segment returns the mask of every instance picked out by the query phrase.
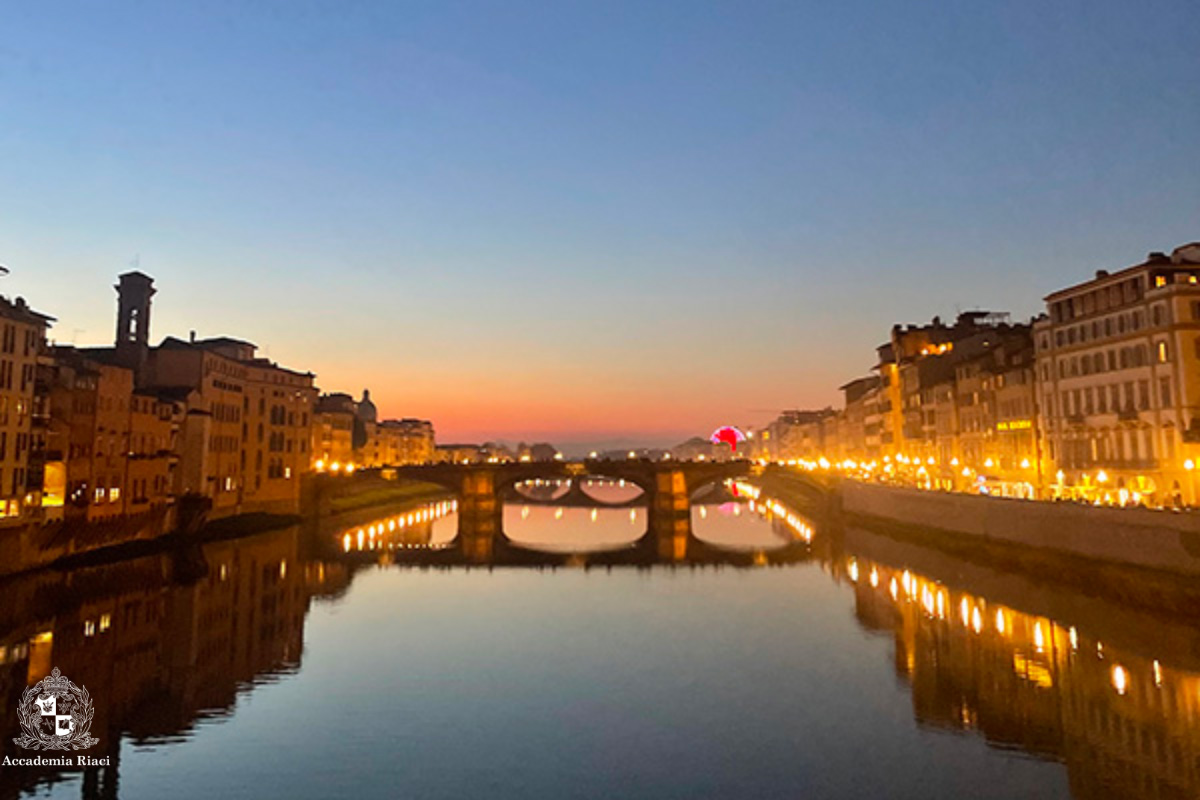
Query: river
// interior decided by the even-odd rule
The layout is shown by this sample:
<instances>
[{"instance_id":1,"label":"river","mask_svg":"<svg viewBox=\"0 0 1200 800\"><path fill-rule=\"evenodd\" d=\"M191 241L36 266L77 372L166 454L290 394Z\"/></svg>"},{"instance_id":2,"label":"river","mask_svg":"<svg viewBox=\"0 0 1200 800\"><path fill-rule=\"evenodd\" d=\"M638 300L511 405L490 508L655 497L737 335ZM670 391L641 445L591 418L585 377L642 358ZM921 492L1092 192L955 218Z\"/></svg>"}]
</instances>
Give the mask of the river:
<instances>
[{"instance_id":1,"label":"river","mask_svg":"<svg viewBox=\"0 0 1200 800\"><path fill-rule=\"evenodd\" d=\"M20 577L0 587L0 698L5 708L0 756L23 757L15 708L26 686L55 668L90 692L96 711L90 730L111 766L80 770L0 766L0 797L288 798L1105 797L1194 797L1200 795L1200 625L1130 612L1117 604L958 561L945 554L856 529L830 534L769 497L742 498L693 506L692 535L646 544L645 507L566 507L517 501L505 507L503 550L466 552L457 543L455 505L449 500L382 513L350 524L299 527L106 565Z\"/></svg>"}]
</instances>

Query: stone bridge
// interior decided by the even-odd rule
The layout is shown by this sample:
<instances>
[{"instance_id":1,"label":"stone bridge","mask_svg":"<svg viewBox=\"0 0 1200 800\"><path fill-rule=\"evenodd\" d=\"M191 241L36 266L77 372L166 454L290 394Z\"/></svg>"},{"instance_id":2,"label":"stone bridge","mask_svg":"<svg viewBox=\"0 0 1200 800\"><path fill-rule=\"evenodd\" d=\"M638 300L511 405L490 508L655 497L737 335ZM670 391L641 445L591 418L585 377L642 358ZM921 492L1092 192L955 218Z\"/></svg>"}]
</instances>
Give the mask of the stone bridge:
<instances>
[{"instance_id":1,"label":"stone bridge","mask_svg":"<svg viewBox=\"0 0 1200 800\"><path fill-rule=\"evenodd\" d=\"M386 470L387 477L438 484L457 496L458 528L453 544L447 549L395 554L395 559L417 564L448 566L452 564L550 566L563 563L563 559L582 558L591 566L642 565L657 563L676 563L740 565L777 563L806 558L807 542L792 542L777 552L740 553L714 547L693 535L691 516L693 498L708 502L709 493L697 498L704 488L731 479L750 478L771 494L771 486L781 489L800 513L822 518L837 507L838 487L816 476L778 467L762 467L749 461L702 462L633 460L635 459L410 466ZM502 527L506 494L514 504L539 504L515 493L516 484L537 480L571 480L573 489L589 478L625 480L644 490L633 502L647 507L648 528L633 546L611 552L568 555L531 550L506 537ZM380 480L382 475L364 470L351 480ZM588 498L592 506L628 507L628 503L608 504Z\"/></svg>"},{"instance_id":2,"label":"stone bridge","mask_svg":"<svg viewBox=\"0 0 1200 800\"><path fill-rule=\"evenodd\" d=\"M651 528L689 522L691 494L715 482L761 474L761 467L744 460L718 462L656 461L645 459L611 460L590 459L582 461L513 462L492 464L442 464L400 467L395 470L396 477L433 483L447 488L458 496L459 532L468 536L489 536L500 532L503 506L506 495L519 483L535 480L570 479L574 482L591 478L622 479L641 488L644 496L638 500L648 506Z\"/></svg>"}]
</instances>

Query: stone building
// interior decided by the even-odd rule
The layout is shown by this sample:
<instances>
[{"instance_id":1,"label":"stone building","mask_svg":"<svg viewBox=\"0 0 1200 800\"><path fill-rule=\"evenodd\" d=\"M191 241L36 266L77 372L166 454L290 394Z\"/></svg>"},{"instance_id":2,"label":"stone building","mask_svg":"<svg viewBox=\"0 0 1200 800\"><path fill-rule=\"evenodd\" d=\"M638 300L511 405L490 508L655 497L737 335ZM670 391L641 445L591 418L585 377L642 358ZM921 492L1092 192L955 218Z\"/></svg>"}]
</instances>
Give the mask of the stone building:
<instances>
[{"instance_id":1,"label":"stone building","mask_svg":"<svg viewBox=\"0 0 1200 800\"><path fill-rule=\"evenodd\" d=\"M155 292L152 278L136 272L119 276L117 338L113 348L89 348L80 352L93 361L128 371L134 376L131 391L159 401L153 412L166 420L169 403L176 466L172 472L172 496L199 498L211 505L210 519L253 511L295 512L300 504L299 476L309 468L313 405L317 402L312 374L289 370L257 356L254 344L227 337L205 339L168 337L155 347L150 346L150 299ZM153 408L149 403L128 401L133 407ZM137 475L137 489L144 478L149 483L151 475ZM93 492L101 488L97 478Z\"/></svg>"},{"instance_id":2,"label":"stone building","mask_svg":"<svg viewBox=\"0 0 1200 800\"><path fill-rule=\"evenodd\" d=\"M1052 492L1059 496L1114 502L1197 503L1194 465L1200 454L1200 294L1200 242L1178 247L1171 254L1151 253L1145 261L1115 272L1099 270L1093 279L1055 292L1045 298L1047 313L1035 326L1043 447L1053 479Z\"/></svg>"},{"instance_id":3,"label":"stone building","mask_svg":"<svg viewBox=\"0 0 1200 800\"><path fill-rule=\"evenodd\" d=\"M312 433L312 450L318 469L339 469L345 465L353 463L355 455L354 440L354 431L357 419L357 405L350 395L343 393L321 394L316 405Z\"/></svg>"},{"instance_id":4,"label":"stone building","mask_svg":"<svg viewBox=\"0 0 1200 800\"><path fill-rule=\"evenodd\" d=\"M173 405L151 392L135 390L133 370L92 358L71 347L54 347L47 350L38 367L38 408L34 450L41 465L41 501L46 521L78 519L94 521L150 512L164 513L172 501L174 457Z\"/></svg>"},{"instance_id":5,"label":"stone building","mask_svg":"<svg viewBox=\"0 0 1200 800\"><path fill-rule=\"evenodd\" d=\"M38 359L45 342L47 328L53 319L30 308L22 297L12 301L0 296L0 525L23 521L40 505L40 467L35 464L31 470L35 381Z\"/></svg>"}]
</instances>

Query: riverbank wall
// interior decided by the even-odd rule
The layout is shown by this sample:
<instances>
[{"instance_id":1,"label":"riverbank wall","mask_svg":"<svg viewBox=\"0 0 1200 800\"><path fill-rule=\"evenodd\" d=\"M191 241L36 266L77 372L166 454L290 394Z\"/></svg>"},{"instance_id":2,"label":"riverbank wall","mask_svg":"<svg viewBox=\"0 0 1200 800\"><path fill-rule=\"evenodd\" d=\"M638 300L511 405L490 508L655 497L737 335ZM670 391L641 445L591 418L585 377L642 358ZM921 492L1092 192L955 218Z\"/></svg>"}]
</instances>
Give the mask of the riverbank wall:
<instances>
[{"instance_id":1,"label":"riverbank wall","mask_svg":"<svg viewBox=\"0 0 1200 800\"><path fill-rule=\"evenodd\" d=\"M1200 576L1200 514L1134 509L1123 509L918 490L845 480L838 487L841 511L848 521L869 525L898 527L944 540L948 538L1009 549L1026 549L1092 561L1193 577Z\"/></svg>"},{"instance_id":2,"label":"riverbank wall","mask_svg":"<svg viewBox=\"0 0 1200 800\"><path fill-rule=\"evenodd\" d=\"M366 519L382 508L421 502L447 496L446 490L438 485L373 477L348 481L324 476L304 476L299 500L260 504L214 518L206 504L187 497L177 507L160 507L141 514L98 520L75 519L50 521L37 519L0 527L0 578L56 566L133 556L166 546L169 542L192 543L237 537L306 521L323 522Z\"/></svg>"}]
</instances>

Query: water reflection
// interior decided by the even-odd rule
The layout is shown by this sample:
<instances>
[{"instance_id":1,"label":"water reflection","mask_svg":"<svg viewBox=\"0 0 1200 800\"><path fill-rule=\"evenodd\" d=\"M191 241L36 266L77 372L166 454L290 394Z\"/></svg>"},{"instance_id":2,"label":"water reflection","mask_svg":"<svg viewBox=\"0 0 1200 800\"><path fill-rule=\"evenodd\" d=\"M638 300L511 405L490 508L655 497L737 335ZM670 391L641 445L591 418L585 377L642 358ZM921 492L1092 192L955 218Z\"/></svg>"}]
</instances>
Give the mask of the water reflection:
<instances>
[{"instance_id":1,"label":"water reflection","mask_svg":"<svg viewBox=\"0 0 1200 800\"><path fill-rule=\"evenodd\" d=\"M1027 584L1024 579L966 565L940 553L904 545L858 530L847 533L847 556L830 567L854 587L856 618L864 628L893 636L896 672L911 685L914 713L920 723L942 729L979 732L993 745L1065 763L1073 796L1080 798L1123 797L1192 798L1200 796L1200 632L1191 621L1169 621L1138 614L1105 601ZM956 585L953 577L966 572L1007 602ZM907 568L906 562L920 561L947 577L933 577ZM1038 611L1037 606L1068 612L1079 624ZM877 551L876 559L862 556L863 551Z\"/></svg>"},{"instance_id":2,"label":"water reflection","mask_svg":"<svg viewBox=\"0 0 1200 800\"><path fill-rule=\"evenodd\" d=\"M545 506L507 504L504 510L503 530L510 541L517 547L548 552L571 553L586 553L610 551L632 547L645 534L647 527L647 514L644 508L616 509L612 508Z\"/></svg>"},{"instance_id":3,"label":"water reflection","mask_svg":"<svg viewBox=\"0 0 1200 800\"><path fill-rule=\"evenodd\" d=\"M825 667L853 651L838 624L886 636L895 674L902 679L921 729L983 737L998 758L1009 752L1063 764L1074 797L1200 797L1200 630L1194 620L1163 619L860 530L824 531L754 485L737 485L736 497L694 507L684 526L655 530L645 509L510 505L484 561L477 543L463 541L452 499L393 511L356 524L293 528L100 567L25 576L0 585L0 703L11 710L23 690L55 667L89 690L97 706L92 730L114 766L78 771L0 767L0 799L40 786L50 794L117 797L121 772L138 768L140 752L186 745L206 723L234 718L245 694L301 670L306 617L315 600L343 600L347 615L377 604L402 618L404 606L390 607L400 588L421 577L398 566L619 567L733 566L746 582L767 576L753 567L790 564L801 568L774 572L784 592L758 581L754 603L733 629L709 615L690 627L682 616L649 638L671 652L698 637L720 642L743 639L760 628L778 638L756 645L757 679L788 703L832 672L821 693L839 718L863 713L850 676ZM651 618L633 613L615 578L590 586L587 602L623 609L621 626L655 631ZM877 729L904 735L869 717L834 734L833 744L852 752ZM478 582L498 578L462 573L425 602L443 606ZM876 676L887 668L883 651L869 649L851 668L859 676ZM788 619L820 620L820 637L788 643ZM11 743L19 732L16 718L6 713L0 735L0 756L26 756ZM479 634L480 606L455 605L451 623ZM430 634L425 647L456 652L463 638L457 629ZM504 712L522 718L529 736L544 737L545 718L514 707ZM290 712L321 741L324 720L302 706ZM789 721L800 741L821 718L816 708ZM357 600L349 588L364 574L372 574L372 601ZM585 587L560 582L540 584L538 600ZM837 599L837 584L851 591L855 623L850 623ZM553 750L544 759L511 766L526 775L550 768ZM581 669L590 674L601 655L579 642ZM656 652L631 650L625 658L674 665ZM763 760L763 774L784 774L788 760ZM656 762L673 750L658 744L639 756ZM759 611L767 600L788 610L777 618ZM823 604L795 603L794 593L825 598ZM468 713L449 699L437 715ZM316 648L330 649L331 617ZM720 742L721 730L700 727L702 734ZM762 736L753 716L740 724ZM809 661L795 659L788 648L798 647ZM946 759L944 770L968 769ZM332 758L346 755L329 741ZM619 685L609 702L621 704Z\"/></svg>"},{"instance_id":4,"label":"water reflection","mask_svg":"<svg viewBox=\"0 0 1200 800\"><path fill-rule=\"evenodd\" d=\"M376 518L367 522L343 528L333 539L340 542L342 553L379 552L416 549L435 550L450 547L453 539L453 515L457 510L457 500L446 499Z\"/></svg>"},{"instance_id":5,"label":"water reflection","mask_svg":"<svg viewBox=\"0 0 1200 800\"><path fill-rule=\"evenodd\" d=\"M141 747L181 741L198 722L231 714L241 693L300 669L304 621L311 597L337 590L348 581L348 573L341 565L309 561L302 556L296 527L236 541L214 542L192 550L63 573L45 572L5 582L0 610L0 701L5 709L15 708L22 692L57 667L76 683L87 687L96 705L91 731L101 742L88 754L111 759L111 767L86 769L82 789L84 797L116 797L121 737ZM44 768L0 768L0 797L15 797L21 790L74 773ZM16 716L5 713L0 738L0 757L29 757L11 742L20 731Z\"/></svg>"},{"instance_id":6,"label":"water reflection","mask_svg":"<svg viewBox=\"0 0 1200 800\"><path fill-rule=\"evenodd\" d=\"M720 506L694 506L691 515L656 515L643 506L622 507L587 505L576 507L555 504L508 503L503 508L499 525L481 530L456 524L456 503L443 500L415 512L383 517L344 529L335 538L342 553L384 564L449 567L466 565L533 567L651 566L655 565L752 567L802 562L811 559L812 527L798 515L769 500L757 501L746 496ZM731 538L721 536L720 515L739 516L743 513L767 521L766 528L742 528ZM697 536L695 526L718 535ZM433 539L437 524L445 535Z\"/></svg>"}]
</instances>

